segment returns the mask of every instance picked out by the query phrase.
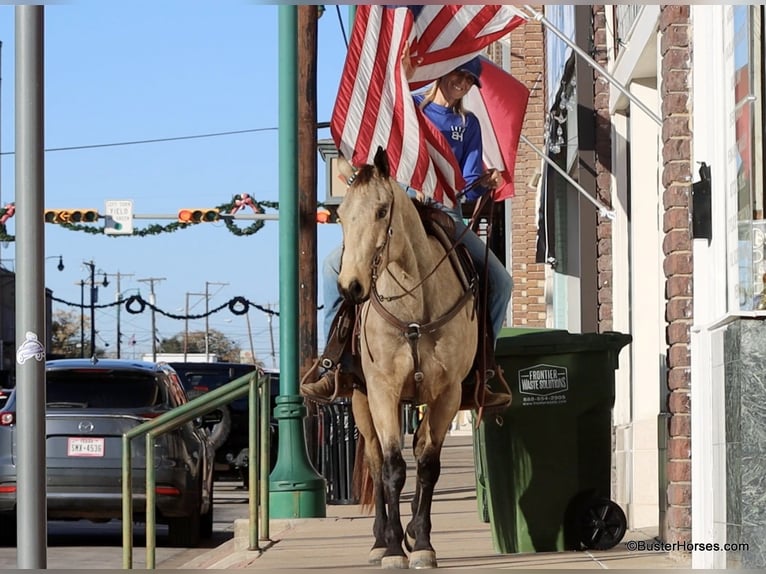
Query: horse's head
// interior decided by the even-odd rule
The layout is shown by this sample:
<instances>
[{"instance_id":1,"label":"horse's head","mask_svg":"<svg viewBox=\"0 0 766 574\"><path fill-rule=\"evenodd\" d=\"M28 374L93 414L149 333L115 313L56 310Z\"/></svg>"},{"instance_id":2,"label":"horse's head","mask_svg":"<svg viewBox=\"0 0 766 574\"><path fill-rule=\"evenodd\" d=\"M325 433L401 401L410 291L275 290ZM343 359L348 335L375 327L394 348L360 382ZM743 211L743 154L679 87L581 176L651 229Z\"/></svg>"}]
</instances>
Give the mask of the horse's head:
<instances>
[{"instance_id":1,"label":"horse's head","mask_svg":"<svg viewBox=\"0 0 766 574\"><path fill-rule=\"evenodd\" d=\"M386 257L390 241L394 199L397 194L402 192L395 180L391 178L388 160L385 150L378 148L373 165L365 165L356 171L341 157L339 161L340 170L350 183L342 203L338 209L338 215L343 231L343 253L338 283L340 291L346 299L356 304L363 302L368 298L371 290L373 270L381 264L382 258Z\"/></svg>"}]
</instances>

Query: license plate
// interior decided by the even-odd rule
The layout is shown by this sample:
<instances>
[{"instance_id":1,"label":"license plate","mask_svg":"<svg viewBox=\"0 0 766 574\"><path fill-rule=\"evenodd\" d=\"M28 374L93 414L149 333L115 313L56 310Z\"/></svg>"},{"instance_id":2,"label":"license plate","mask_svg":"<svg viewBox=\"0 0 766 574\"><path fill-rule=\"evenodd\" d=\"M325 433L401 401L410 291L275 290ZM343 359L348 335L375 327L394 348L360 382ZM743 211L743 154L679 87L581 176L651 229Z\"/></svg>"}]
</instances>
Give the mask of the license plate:
<instances>
[{"instance_id":1,"label":"license plate","mask_svg":"<svg viewBox=\"0 0 766 574\"><path fill-rule=\"evenodd\" d=\"M104 438L78 437L69 437L67 444L67 455L74 457L103 457L105 452L105 443Z\"/></svg>"}]
</instances>

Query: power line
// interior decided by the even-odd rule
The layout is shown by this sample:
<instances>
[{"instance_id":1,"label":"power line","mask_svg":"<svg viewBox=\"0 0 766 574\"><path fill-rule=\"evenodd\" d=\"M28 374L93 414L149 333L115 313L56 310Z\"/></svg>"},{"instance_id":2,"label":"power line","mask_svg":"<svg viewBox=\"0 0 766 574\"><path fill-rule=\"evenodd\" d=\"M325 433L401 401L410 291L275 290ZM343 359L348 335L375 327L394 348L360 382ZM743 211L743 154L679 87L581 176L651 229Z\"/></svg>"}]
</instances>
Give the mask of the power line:
<instances>
[{"instance_id":1,"label":"power line","mask_svg":"<svg viewBox=\"0 0 766 574\"><path fill-rule=\"evenodd\" d=\"M48 148L43 151L47 152L68 151L90 149L156 143L206 138L270 131L277 131L278 127L270 127L268 128L259 128L240 130L181 136L140 140L74 146L52 148ZM6 152L0 152L0 155L14 155L16 151L8 151Z\"/></svg>"}]
</instances>

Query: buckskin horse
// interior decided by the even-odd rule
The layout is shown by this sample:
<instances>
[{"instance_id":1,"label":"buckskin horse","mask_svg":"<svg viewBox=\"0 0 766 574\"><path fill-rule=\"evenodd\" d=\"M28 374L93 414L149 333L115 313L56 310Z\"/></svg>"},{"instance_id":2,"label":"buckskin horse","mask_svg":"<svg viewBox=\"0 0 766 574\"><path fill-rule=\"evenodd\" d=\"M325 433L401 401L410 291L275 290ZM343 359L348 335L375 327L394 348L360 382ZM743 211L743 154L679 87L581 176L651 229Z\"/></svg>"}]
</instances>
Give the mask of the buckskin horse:
<instances>
[{"instance_id":1,"label":"buckskin horse","mask_svg":"<svg viewBox=\"0 0 766 574\"><path fill-rule=\"evenodd\" d=\"M368 560L385 568L436 568L436 554L430 540L432 498L440 473L440 457L444 439L461 403L461 383L471 370L477 346L478 329L473 293L448 261L449 252L439 240L427 234L416 206L391 175L386 151L378 148L373 165L362 166L357 172L341 157L341 173L351 182L337 213L342 226L344 246L338 283L343 296L358 307L357 350L367 388L354 390L351 407L363 441L364 457L369 474L367 498L362 494L360 503L375 504L374 541ZM404 399L427 407L414 435L413 448L417 473L411 520L403 530L400 512L400 496L405 482L406 466L400 447L400 404ZM406 544L409 559L401 544Z\"/></svg>"}]
</instances>

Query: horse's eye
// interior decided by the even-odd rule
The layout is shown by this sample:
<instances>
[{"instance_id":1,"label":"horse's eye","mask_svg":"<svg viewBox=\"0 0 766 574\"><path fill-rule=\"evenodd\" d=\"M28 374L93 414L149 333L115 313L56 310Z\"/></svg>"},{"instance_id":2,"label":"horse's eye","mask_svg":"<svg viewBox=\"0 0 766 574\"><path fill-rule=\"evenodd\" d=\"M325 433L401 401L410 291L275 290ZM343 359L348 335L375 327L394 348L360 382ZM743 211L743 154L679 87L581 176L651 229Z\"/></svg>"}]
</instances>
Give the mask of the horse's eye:
<instances>
[{"instance_id":1,"label":"horse's eye","mask_svg":"<svg viewBox=\"0 0 766 574\"><path fill-rule=\"evenodd\" d=\"M378 219L383 219L387 216L388 212L388 207L386 206L382 206L384 207L379 207L376 213L377 220Z\"/></svg>"}]
</instances>

